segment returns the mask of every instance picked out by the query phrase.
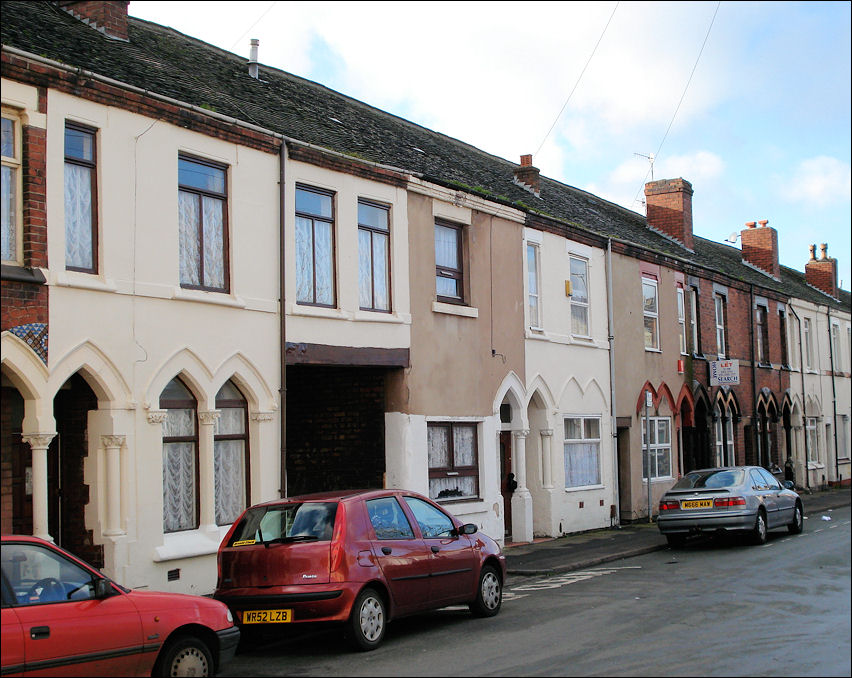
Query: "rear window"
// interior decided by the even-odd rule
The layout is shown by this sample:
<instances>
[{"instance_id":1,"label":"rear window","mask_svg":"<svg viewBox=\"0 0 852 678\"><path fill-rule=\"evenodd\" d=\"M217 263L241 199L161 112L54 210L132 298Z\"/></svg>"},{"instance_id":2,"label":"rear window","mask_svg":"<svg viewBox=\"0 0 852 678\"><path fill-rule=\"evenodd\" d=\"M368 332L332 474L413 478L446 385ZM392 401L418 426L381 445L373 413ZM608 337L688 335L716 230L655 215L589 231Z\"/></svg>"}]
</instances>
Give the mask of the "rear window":
<instances>
[{"instance_id":1,"label":"rear window","mask_svg":"<svg viewBox=\"0 0 852 678\"><path fill-rule=\"evenodd\" d=\"M699 472L692 472L685 475L673 486L673 490L700 488L722 488L742 484L744 476L743 469L727 469L725 470L715 470Z\"/></svg>"},{"instance_id":2,"label":"rear window","mask_svg":"<svg viewBox=\"0 0 852 678\"><path fill-rule=\"evenodd\" d=\"M236 527L227 546L245 546L259 543L309 541L327 541L331 540L338 502L305 502L253 508L246 512Z\"/></svg>"}]
</instances>

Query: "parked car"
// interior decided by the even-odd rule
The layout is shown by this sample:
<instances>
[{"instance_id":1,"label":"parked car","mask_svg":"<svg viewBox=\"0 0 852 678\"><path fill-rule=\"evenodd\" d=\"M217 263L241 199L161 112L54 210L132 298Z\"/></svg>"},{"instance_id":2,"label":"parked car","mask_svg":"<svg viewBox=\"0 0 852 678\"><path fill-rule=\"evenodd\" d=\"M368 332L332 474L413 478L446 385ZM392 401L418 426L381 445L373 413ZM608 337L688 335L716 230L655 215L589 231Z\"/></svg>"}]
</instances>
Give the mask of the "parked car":
<instances>
[{"instance_id":1,"label":"parked car","mask_svg":"<svg viewBox=\"0 0 852 678\"><path fill-rule=\"evenodd\" d=\"M756 544L766 543L768 530L785 527L793 534L802 532L804 519L802 502L789 480L782 485L767 469L756 466L743 466L697 470L686 473L660 500L657 526L671 545L679 545L691 534L715 531L741 531L750 534Z\"/></svg>"},{"instance_id":2,"label":"parked car","mask_svg":"<svg viewBox=\"0 0 852 678\"><path fill-rule=\"evenodd\" d=\"M231 613L222 603L201 596L133 590L121 586L81 560L51 542L31 536L4 536L0 545L2 568L2 675L118 676L212 676L233 656L239 641L239 628L234 625Z\"/></svg>"},{"instance_id":3,"label":"parked car","mask_svg":"<svg viewBox=\"0 0 852 678\"><path fill-rule=\"evenodd\" d=\"M218 552L218 583L214 597L230 607L244 634L254 631L279 631L303 623L324 622L341 624L354 649L372 650L382 642L388 622L399 617L456 604L467 604L475 615L489 617L499 613L506 572L505 558L498 544L470 523L464 524L436 503L416 493L398 490L342 491L293 497L251 506L235 521Z\"/></svg>"}]
</instances>

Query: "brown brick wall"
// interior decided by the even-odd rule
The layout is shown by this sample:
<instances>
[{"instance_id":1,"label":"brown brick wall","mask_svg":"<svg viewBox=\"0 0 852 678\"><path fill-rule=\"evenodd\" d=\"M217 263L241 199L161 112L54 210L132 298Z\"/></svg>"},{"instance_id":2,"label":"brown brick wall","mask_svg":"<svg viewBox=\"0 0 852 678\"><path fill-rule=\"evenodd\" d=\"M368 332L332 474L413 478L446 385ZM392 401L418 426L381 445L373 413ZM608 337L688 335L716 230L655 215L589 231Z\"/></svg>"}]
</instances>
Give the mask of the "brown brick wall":
<instances>
[{"instance_id":1,"label":"brown brick wall","mask_svg":"<svg viewBox=\"0 0 852 678\"><path fill-rule=\"evenodd\" d=\"M649 226L676 239L689 249L693 248L692 186L688 182L682 179L654 181L646 184L645 189L647 222Z\"/></svg>"},{"instance_id":2,"label":"brown brick wall","mask_svg":"<svg viewBox=\"0 0 852 678\"><path fill-rule=\"evenodd\" d=\"M762 227L749 227L741 232L742 259L779 279L780 273L777 230L767 226L761 221Z\"/></svg>"}]
</instances>

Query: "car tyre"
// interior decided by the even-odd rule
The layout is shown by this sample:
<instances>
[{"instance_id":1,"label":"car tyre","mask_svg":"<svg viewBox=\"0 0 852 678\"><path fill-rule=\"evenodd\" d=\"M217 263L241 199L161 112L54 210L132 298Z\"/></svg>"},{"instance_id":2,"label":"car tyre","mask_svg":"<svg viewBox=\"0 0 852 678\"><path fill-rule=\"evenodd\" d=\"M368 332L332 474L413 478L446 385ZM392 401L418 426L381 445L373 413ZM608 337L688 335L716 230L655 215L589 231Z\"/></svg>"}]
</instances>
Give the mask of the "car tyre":
<instances>
[{"instance_id":1,"label":"car tyre","mask_svg":"<svg viewBox=\"0 0 852 678\"><path fill-rule=\"evenodd\" d=\"M681 547L685 545L686 539L686 535L682 534L667 534L665 535L668 545L671 547Z\"/></svg>"},{"instance_id":2,"label":"car tyre","mask_svg":"<svg viewBox=\"0 0 852 678\"><path fill-rule=\"evenodd\" d=\"M371 651L380 645L385 635L387 620L386 606L383 598L377 591L371 588L366 588L360 592L353 605L348 624L347 633L347 638L354 648L360 651Z\"/></svg>"},{"instance_id":3,"label":"car tyre","mask_svg":"<svg viewBox=\"0 0 852 678\"><path fill-rule=\"evenodd\" d=\"M766 543L768 536L766 517L764 510L760 508L755 521L755 525L751 533L752 541L755 545L761 545Z\"/></svg>"},{"instance_id":4,"label":"car tyre","mask_svg":"<svg viewBox=\"0 0 852 678\"><path fill-rule=\"evenodd\" d=\"M801 504L797 500L794 510L793 522L788 525L788 532L791 534L800 534L803 530L803 522L804 518Z\"/></svg>"},{"instance_id":5,"label":"car tyre","mask_svg":"<svg viewBox=\"0 0 852 678\"><path fill-rule=\"evenodd\" d=\"M479 617L491 617L496 615L500 610L502 603L502 582L496 569L490 565L486 565L481 572L478 586L476 599L470 605L470 609L473 615Z\"/></svg>"},{"instance_id":6,"label":"car tyre","mask_svg":"<svg viewBox=\"0 0 852 678\"><path fill-rule=\"evenodd\" d=\"M181 636L169 642L166 646L158 662L154 675L163 677L176 676L215 676L215 670L212 653L205 642L200 638L193 636Z\"/></svg>"}]
</instances>

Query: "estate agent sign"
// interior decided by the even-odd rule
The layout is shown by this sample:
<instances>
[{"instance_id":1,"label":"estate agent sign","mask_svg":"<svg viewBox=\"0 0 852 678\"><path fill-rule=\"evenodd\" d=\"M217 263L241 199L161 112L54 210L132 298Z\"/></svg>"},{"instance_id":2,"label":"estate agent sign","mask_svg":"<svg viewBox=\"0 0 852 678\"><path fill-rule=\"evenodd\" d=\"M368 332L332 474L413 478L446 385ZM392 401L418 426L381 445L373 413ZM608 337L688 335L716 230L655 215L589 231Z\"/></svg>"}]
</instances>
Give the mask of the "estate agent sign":
<instances>
[{"instance_id":1,"label":"estate agent sign","mask_svg":"<svg viewBox=\"0 0 852 678\"><path fill-rule=\"evenodd\" d=\"M710 386L721 385L737 385L740 383L739 374L739 360L719 360L719 361L709 361L710 373Z\"/></svg>"}]
</instances>

